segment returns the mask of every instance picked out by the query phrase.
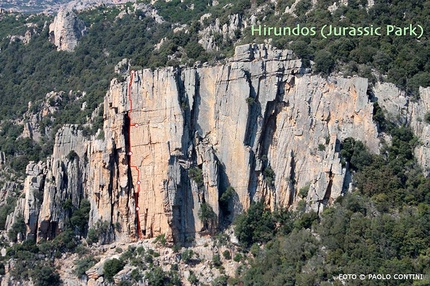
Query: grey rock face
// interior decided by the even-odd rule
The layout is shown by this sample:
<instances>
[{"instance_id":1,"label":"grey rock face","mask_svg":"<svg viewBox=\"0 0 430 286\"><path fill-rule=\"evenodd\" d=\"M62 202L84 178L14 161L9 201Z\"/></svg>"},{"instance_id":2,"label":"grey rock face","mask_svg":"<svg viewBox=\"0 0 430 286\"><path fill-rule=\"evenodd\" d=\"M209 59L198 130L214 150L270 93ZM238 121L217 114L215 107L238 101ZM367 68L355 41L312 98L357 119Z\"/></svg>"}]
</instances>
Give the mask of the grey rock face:
<instances>
[{"instance_id":1,"label":"grey rock face","mask_svg":"<svg viewBox=\"0 0 430 286\"><path fill-rule=\"evenodd\" d=\"M86 28L84 22L77 18L76 14L73 13L72 10L60 10L55 18L53 23L49 25L50 41L56 45L58 50L67 51L73 51L77 45L80 38L85 34Z\"/></svg>"},{"instance_id":2,"label":"grey rock face","mask_svg":"<svg viewBox=\"0 0 430 286\"><path fill-rule=\"evenodd\" d=\"M412 103L409 112L411 115L411 126L414 132L419 139L421 143L415 150L415 155L419 163L423 169L425 176L430 176L430 124L425 120L427 115L430 111L430 88L420 88L420 99L417 101Z\"/></svg>"},{"instance_id":3,"label":"grey rock face","mask_svg":"<svg viewBox=\"0 0 430 286\"><path fill-rule=\"evenodd\" d=\"M390 120L400 124L409 123L421 143L415 148L415 155L419 163L423 170L425 176L430 176L430 125L425 120L426 115L430 109L430 88L419 88L419 99L412 101L407 98L404 93L394 85L389 83L378 83L374 90L374 95L378 100L378 104L386 111L386 117Z\"/></svg>"},{"instance_id":4,"label":"grey rock face","mask_svg":"<svg viewBox=\"0 0 430 286\"><path fill-rule=\"evenodd\" d=\"M40 209L38 228L38 238L51 239L64 229L69 210L64 208L64 204L68 199L75 208L79 208L80 202L84 196L83 182L86 180L86 141L82 135L82 131L77 129L77 126L70 125L66 125L57 132L52 158L48 159L46 178L44 185L43 202Z\"/></svg>"},{"instance_id":5,"label":"grey rock face","mask_svg":"<svg viewBox=\"0 0 430 286\"><path fill-rule=\"evenodd\" d=\"M53 156L46 165L34 164L27 169L31 184L25 201L19 202L18 212L28 208L26 219L31 234L36 233L41 237L50 237L62 229L67 215L61 204L69 198L76 209L84 197L91 201L90 227L103 220L115 227L115 239L150 237L165 234L167 239L183 241L205 234L207 230L221 226L233 216L248 208L252 201L263 200L273 209L277 207L294 208L302 198L298 194L301 188L308 187L307 201L308 209L319 211L350 188L351 175L340 161L340 143L349 136L364 142L372 152L377 153L380 146L377 127L373 121L373 103L368 99L368 79L355 77L347 79L338 77L325 78L305 73L299 60L293 60L291 51L279 50L263 45L245 45L237 47L235 56L228 64L209 67L134 71L124 82L113 80L104 102L104 139L85 139L75 126L66 126L57 132ZM421 100L412 104L392 86L383 85L375 87L374 92L382 107L402 120L410 123L424 144L416 151L422 166L428 166L430 157L428 140L430 129L423 119L430 105L430 89L421 89ZM43 188L44 195L38 218L38 231L33 230L37 212L32 193ZM235 190L227 204L220 204L220 198L229 186ZM204 202L214 211L205 220L201 215L201 209ZM201 178L192 178L191 169L201 170Z\"/></svg>"}]
</instances>

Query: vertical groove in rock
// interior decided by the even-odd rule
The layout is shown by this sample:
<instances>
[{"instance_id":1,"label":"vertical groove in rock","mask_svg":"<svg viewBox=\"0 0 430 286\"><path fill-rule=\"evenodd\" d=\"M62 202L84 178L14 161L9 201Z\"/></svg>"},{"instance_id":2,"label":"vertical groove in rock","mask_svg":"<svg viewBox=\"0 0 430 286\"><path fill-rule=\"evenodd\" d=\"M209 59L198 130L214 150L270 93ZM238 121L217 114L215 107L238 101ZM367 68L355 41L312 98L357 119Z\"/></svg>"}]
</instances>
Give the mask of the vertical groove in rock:
<instances>
[{"instance_id":1,"label":"vertical groove in rock","mask_svg":"<svg viewBox=\"0 0 430 286\"><path fill-rule=\"evenodd\" d=\"M104 102L104 126L105 140L97 139L85 140L76 126L64 126L56 135L53 157L47 162L43 201L38 212L37 231L42 236L54 236L57 229L63 228L67 213L61 210L58 203L70 197L77 208L82 197L87 197L91 205L90 228L100 220L121 226L125 235L149 238L164 233L169 240L182 241L198 237L203 224L198 217L200 202L205 201L213 208L222 227L233 219L221 211L219 197L231 186L236 193L232 203L233 216L250 206L251 202L265 196L272 209L276 207L294 207L301 200L296 191L309 184L309 192L306 200L313 211L325 206L317 200L329 203L346 191L351 181L348 168L342 166L339 156L339 142L348 137L363 141L372 152L378 152L379 144L378 132L372 118L373 106L367 94L368 84L366 79L356 77L324 79L316 75L304 74L300 60L293 60L291 51L278 50L266 45L244 45L236 48L236 55L226 64L209 67L134 71L125 83L113 79ZM414 103L408 104L400 93L394 103L381 95L388 87L381 85L375 94L381 104L401 113L410 112L411 124L426 144L418 149L419 161L428 165L428 149L426 136L430 129L417 119L424 117L426 110ZM202 170L201 188L189 176L189 169L198 166ZM428 89L420 101L430 106ZM121 232L115 229L115 239L122 239ZM74 151L77 156L75 161L67 159ZM247 98L253 98L253 104L247 104ZM273 178L265 180L270 171ZM270 166L271 170L265 174L264 170Z\"/></svg>"}]
</instances>

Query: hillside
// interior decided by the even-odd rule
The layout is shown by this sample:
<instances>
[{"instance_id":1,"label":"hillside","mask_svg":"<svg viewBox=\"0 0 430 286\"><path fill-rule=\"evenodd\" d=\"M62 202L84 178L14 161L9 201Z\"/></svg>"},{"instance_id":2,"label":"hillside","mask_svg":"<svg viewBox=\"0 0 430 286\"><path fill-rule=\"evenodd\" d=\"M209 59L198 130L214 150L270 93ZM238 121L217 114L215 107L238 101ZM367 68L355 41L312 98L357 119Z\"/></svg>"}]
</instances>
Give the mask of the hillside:
<instances>
[{"instance_id":1,"label":"hillside","mask_svg":"<svg viewBox=\"0 0 430 286\"><path fill-rule=\"evenodd\" d=\"M430 154L428 143L430 112L428 18L430 2L347 1L347 5L326 1L209 1L142 1L113 6L101 5L78 11L63 9L56 16L0 13L0 136L0 209L2 286L32 283L36 285L323 285L423 285L429 284ZM345 35L322 37L323 25L345 28ZM354 35L358 27L380 27L384 34ZM254 32L258 29L273 27L271 36ZM365 274L364 282L341 274ZM402 34L389 34L388 27L402 27ZM389 279L375 278L370 274L390 275ZM274 35L280 29L290 36ZM423 34L412 34L412 26Z\"/></svg>"}]
</instances>

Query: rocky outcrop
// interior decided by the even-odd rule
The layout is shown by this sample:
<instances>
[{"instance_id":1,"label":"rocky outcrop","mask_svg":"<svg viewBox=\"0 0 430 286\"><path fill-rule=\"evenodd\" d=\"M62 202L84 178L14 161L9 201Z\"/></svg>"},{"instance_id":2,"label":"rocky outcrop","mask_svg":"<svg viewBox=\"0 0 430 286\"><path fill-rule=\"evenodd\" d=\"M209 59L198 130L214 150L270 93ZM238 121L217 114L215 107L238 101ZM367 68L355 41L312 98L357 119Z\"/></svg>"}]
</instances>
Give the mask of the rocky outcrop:
<instances>
[{"instance_id":1,"label":"rocky outcrop","mask_svg":"<svg viewBox=\"0 0 430 286\"><path fill-rule=\"evenodd\" d=\"M430 124L426 120L426 116L430 109L430 88L419 88L419 98L412 100L406 96L404 92L397 88L394 84L388 83L377 83L374 89L374 94L379 104L385 112L388 119L399 124L410 124L411 127L414 133L419 139L420 144L415 149L415 157L422 168L423 172L426 177L430 176Z\"/></svg>"},{"instance_id":2,"label":"rocky outcrop","mask_svg":"<svg viewBox=\"0 0 430 286\"><path fill-rule=\"evenodd\" d=\"M62 206L68 200L76 210L84 197L90 202L89 226L93 227L102 221L110 226L109 239L149 238L164 234L168 240L187 241L228 225L233 216L248 208L252 201L263 200L272 208L279 207L294 208L302 198L298 194L303 187L309 190L304 197L309 209L319 211L350 188L351 178L348 168L340 163L340 143L349 136L365 143L372 152L377 153L380 146L378 128L372 119L374 106L372 101L377 97L379 104L401 122L410 122L424 144L416 152L423 166L428 165L427 126L423 121L430 100L428 89L422 89L420 101L411 103L392 86L384 84L375 86L372 96L366 79L355 77L346 79L338 77L323 78L303 68L300 60L292 59L292 52L261 45L244 45L236 48L235 56L226 64L209 67L131 71L125 81L114 79L104 101L104 117L103 136L94 136L87 139L76 126L65 126L59 130L56 137L53 155L46 164L34 164L28 168L26 199L19 203L22 212L26 211L25 218L30 234L50 238L61 232L70 213ZM39 210L33 199L42 189L44 196ZM219 199L229 189L228 203Z\"/></svg>"},{"instance_id":3,"label":"rocky outcrop","mask_svg":"<svg viewBox=\"0 0 430 286\"><path fill-rule=\"evenodd\" d=\"M219 18L216 19L210 24L205 28L199 32L199 43L207 50L218 50L219 41L221 40L225 42L236 38L236 34L242 30L247 27L247 22L243 20L241 15L237 14L232 15L228 15L226 23L222 23ZM204 20L210 17L210 14L206 14L201 18L201 22L203 25Z\"/></svg>"},{"instance_id":4,"label":"rocky outcrop","mask_svg":"<svg viewBox=\"0 0 430 286\"><path fill-rule=\"evenodd\" d=\"M414 132L419 138L420 143L415 150L415 155L426 177L430 177L430 125L427 119L430 109L430 88L420 88L420 98L416 101L412 103L412 107L410 108L411 120L411 126Z\"/></svg>"},{"instance_id":5,"label":"rocky outcrop","mask_svg":"<svg viewBox=\"0 0 430 286\"><path fill-rule=\"evenodd\" d=\"M326 79L304 73L300 61L293 60L290 51L280 51L264 46L249 45L237 48L235 57L228 65L177 70L171 68L137 71L125 82L113 81L105 102L105 130L107 147L99 149L100 154L91 158L102 158L107 150L115 149L117 160L96 160L90 170L100 170L99 161L112 166L90 180L94 185L89 190L112 188L126 197L117 196L118 221L124 221L128 209L128 229L133 231L133 212L136 208L136 229L141 229L143 237L153 237L163 233L181 240L205 228L199 211L203 203L209 205L218 218L223 217L219 204L220 195L230 186L235 189L237 199L232 208L238 212L247 208L252 200L265 199L270 206L293 206L297 201L297 190L306 185L311 185L307 200L315 211L341 194L348 186L347 171L339 161L339 142L348 137L353 137L366 143L373 152L377 152L379 145L377 129L372 120L373 106L367 95L367 80L360 78L345 79L339 78ZM191 168L201 169L202 175L201 182L190 177ZM106 210L104 203L100 202L94 212ZM106 197L101 192L99 201ZM274 172L268 175L269 168Z\"/></svg>"},{"instance_id":6,"label":"rocky outcrop","mask_svg":"<svg viewBox=\"0 0 430 286\"><path fill-rule=\"evenodd\" d=\"M57 132L52 158L48 159L46 178L44 186L43 201L39 215L38 234L38 238L51 239L63 230L70 211L65 205L68 200L74 208L78 208L84 195L84 191L83 186L86 179L86 150L87 152L86 143L81 130L78 130L76 126L65 126Z\"/></svg>"},{"instance_id":7,"label":"rocky outcrop","mask_svg":"<svg viewBox=\"0 0 430 286\"><path fill-rule=\"evenodd\" d=\"M76 14L72 12L72 10L61 9L58 13L53 22L49 27L50 41L55 45L56 45L58 50L67 51L73 51L77 45L79 40L84 34L86 30L85 25L83 21L77 18Z\"/></svg>"},{"instance_id":8,"label":"rocky outcrop","mask_svg":"<svg viewBox=\"0 0 430 286\"><path fill-rule=\"evenodd\" d=\"M43 193L45 181L46 172L47 172L46 164L42 162L38 164L32 162L26 167L26 172L27 176L24 185L25 200L24 205L24 221L27 226L27 238L34 240L37 236L38 222L40 207L42 200Z\"/></svg>"}]
</instances>

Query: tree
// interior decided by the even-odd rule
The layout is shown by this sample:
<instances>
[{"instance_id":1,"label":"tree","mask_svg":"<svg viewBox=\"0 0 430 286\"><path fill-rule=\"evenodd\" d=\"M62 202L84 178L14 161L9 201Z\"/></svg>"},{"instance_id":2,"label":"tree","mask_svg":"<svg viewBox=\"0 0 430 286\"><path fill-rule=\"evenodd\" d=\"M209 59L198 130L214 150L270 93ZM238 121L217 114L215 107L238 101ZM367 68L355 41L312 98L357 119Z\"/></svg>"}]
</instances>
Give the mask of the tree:
<instances>
[{"instance_id":1,"label":"tree","mask_svg":"<svg viewBox=\"0 0 430 286\"><path fill-rule=\"evenodd\" d=\"M430 124L430 111L428 111L425 115L424 119L427 124Z\"/></svg>"},{"instance_id":2,"label":"tree","mask_svg":"<svg viewBox=\"0 0 430 286\"><path fill-rule=\"evenodd\" d=\"M34 279L35 283L36 286L53 286L60 285L62 281L61 282L60 277L53 267L49 266L44 266L40 267L36 267L32 274L32 278Z\"/></svg>"},{"instance_id":3,"label":"tree","mask_svg":"<svg viewBox=\"0 0 430 286\"><path fill-rule=\"evenodd\" d=\"M106 261L103 267L104 271L104 276L109 282L113 282L113 278L117 273L123 269L124 265L123 261L119 260L120 259L113 258L113 259Z\"/></svg>"},{"instance_id":4,"label":"tree","mask_svg":"<svg viewBox=\"0 0 430 286\"><path fill-rule=\"evenodd\" d=\"M16 242L18 234L20 234L24 235L26 231L26 227L23 216L19 216L14 223L8 233L8 236L11 241Z\"/></svg>"},{"instance_id":5,"label":"tree","mask_svg":"<svg viewBox=\"0 0 430 286\"><path fill-rule=\"evenodd\" d=\"M161 286L165 285L164 281L166 277L166 273L163 271L161 267L157 267L148 272L147 277L148 284L152 286Z\"/></svg>"},{"instance_id":6,"label":"tree","mask_svg":"<svg viewBox=\"0 0 430 286\"><path fill-rule=\"evenodd\" d=\"M266 209L263 202L261 201L256 203L251 204L250 208L245 212L238 216L235 223L235 234L238 239L243 246L247 247L251 246L254 242L267 242L271 238L272 238L275 230L275 226L273 218L270 210Z\"/></svg>"},{"instance_id":7,"label":"tree","mask_svg":"<svg viewBox=\"0 0 430 286\"><path fill-rule=\"evenodd\" d=\"M320 72L326 75L328 75L332 70L334 66L335 61L334 63L333 57L331 53L325 50L319 50L315 55L315 60L314 58L315 64L315 68L316 72Z\"/></svg>"},{"instance_id":8,"label":"tree","mask_svg":"<svg viewBox=\"0 0 430 286\"><path fill-rule=\"evenodd\" d=\"M188 171L189 176L196 182L198 186L204 185L203 184L203 176L202 169L198 167L192 167L194 168L190 168Z\"/></svg>"},{"instance_id":9,"label":"tree","mask_svg":"<svg viewBox=\"0 0 430 286\"><path fill-rule=\"evenodd\" d=\"M73 226L77 228L77 229L81 235L84 235L88 226L89 214L91 207L90 203L87 199L83 199L79 208L75 211L73 213L70 221Z\"/></svg>"},{"instance_id":10,"label":"tree","mask_svg":"<svg viewBox=\"0 0 430 286\"><path fill-rule=\"evenodd\" d=\"M199 218L202 222L203 224L203 228L206 229L215 222L216 216L211 206L205 202L201 204L200 207L198 214Z\"/></svg>"}]
</instances>

